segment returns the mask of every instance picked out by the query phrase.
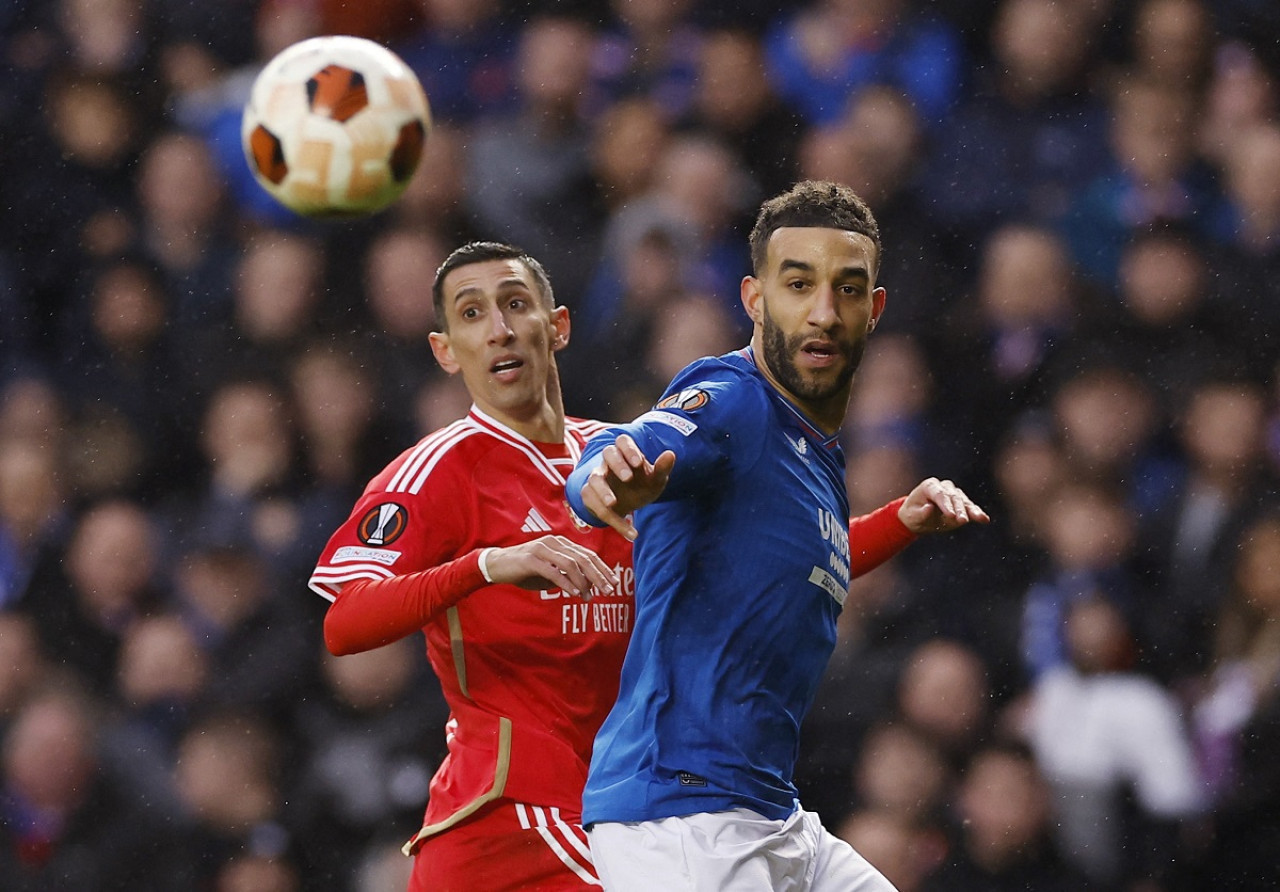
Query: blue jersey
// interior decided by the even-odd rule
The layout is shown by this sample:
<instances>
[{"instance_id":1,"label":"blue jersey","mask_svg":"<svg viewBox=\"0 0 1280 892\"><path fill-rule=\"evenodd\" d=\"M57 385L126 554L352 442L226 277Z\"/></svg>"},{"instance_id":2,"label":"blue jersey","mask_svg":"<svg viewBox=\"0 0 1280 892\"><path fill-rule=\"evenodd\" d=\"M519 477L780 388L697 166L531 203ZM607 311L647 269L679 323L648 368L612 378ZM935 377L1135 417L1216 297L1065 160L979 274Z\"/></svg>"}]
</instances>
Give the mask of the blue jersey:
<instances>
[{"instance_id":1,"label":"blue jersey","mask_svg":"<svg viewBox=\"0 0 1280 892\"><path fill-rule=\"evenodd\" d=\"M836 641L836 621L849 584L848 506L842 453L836 439L819 431L762 376L749 349L693 363L675 378L657 407L629 424L611 428L590 440L567 486L572 507L585 518L580 489L602 450L624 432L630 434L650 461L669 448L678 458L661 499L635 513L638 536L634 551L636 611L632 639L623 665L619 698L597 735L583 802L583 822L643 820L745 807L772 819L786 818L797 805L793 777L801 724Z\"/></svg>"}]
</instances>

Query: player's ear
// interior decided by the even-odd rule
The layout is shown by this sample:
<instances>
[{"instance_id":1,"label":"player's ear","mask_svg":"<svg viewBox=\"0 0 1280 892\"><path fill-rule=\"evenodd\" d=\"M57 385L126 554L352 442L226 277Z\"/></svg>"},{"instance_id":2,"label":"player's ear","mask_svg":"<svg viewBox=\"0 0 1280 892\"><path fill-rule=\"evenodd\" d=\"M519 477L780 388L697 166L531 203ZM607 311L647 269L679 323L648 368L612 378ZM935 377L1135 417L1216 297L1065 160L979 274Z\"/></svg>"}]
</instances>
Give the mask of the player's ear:
<instances>
[{"instance_id":1,"label":"player's ear","mask_svg":"<svg viewBox=\"0 0 1280 892\"><path fill-rule=\"evenodd\" d=\"M559 351L569 344L571 327L568 307L558 306L551 311L551 319L553 328L551 346L553 352Z\"/></svg>"},{"instance_id":2,"label":"player's ear","mask_svg":"<svg viewBox=\"0 0 1280 892\"><path fill-rule=\"evenodd\" d=\"M762 292L760 280L752 276L747 276L742 279L740 287L740 297L748 316L755 325L763 322L762 311Z\"/></svg>"},{"instance_id":3,"label":"player's ear","mask_svg":"<svg viewBox=\"0 0 1280 892\"><path fill-rule=\"evenodd\" d=\"M446 373L452 375L458 372L460 367L452 352L448 334L441 332L430 332L429 340L433 354L437 362Z\"/></svg>"},{"instance_id":4,"label":"player's ear","mask_svg":"<svg viewBox=\"0 0 1280 892\"><path fill-rule=\"evenodd\" d=\"M887 295L886 290L882 287L876 287L872 293L872 311L868 327L868 332L873 330L885 308Z\"/></svg>"}]
</instances>

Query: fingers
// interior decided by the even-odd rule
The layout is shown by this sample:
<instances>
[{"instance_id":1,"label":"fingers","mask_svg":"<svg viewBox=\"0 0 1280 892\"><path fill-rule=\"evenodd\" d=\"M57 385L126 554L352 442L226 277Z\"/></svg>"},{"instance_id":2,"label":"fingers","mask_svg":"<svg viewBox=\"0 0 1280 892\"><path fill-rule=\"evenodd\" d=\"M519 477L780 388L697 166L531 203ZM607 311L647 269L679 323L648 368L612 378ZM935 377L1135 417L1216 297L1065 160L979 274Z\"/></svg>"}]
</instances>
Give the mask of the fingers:
<instances>
[{"instance_id":1,"label":"fingers","mask_svg":"<svg viewBox=\"0 0 1280 892\"><path fill-rule=\"evenodd\" d=\"M653 466L652 479L658 491L664 489L674 467L676 459L675 453L669 449L659 455Z\"/></svg>"},{"instance_id":2,"label":"fingers","mask_svg":"<svg viewBox=\"0 0 1280 892\"><path fill-rule=\"evenodd\" d=\"M602 450L602 467L622 482L629 482L636 476L636 472L645 469L647 462L643 454L630 436L622 433L614 443Z\"/></svg>"},{"instance_id":3,"label":"fingers","mask_svg":"<svg viewBox=\"0 0 1280 892\"><path fill-rule=\"evenodd\" d=\"M921 482L909 495L899 515L908 528L917 533L926 533L952 530L971 522L990 523L990 516L952 481L930 477Z\"/></svg>"},{"instance_id":4,"label":"fingers","mask_svg":"<svg viewBox=\"0 0 1280 892\"><path fill-rule=\"evenodd\" d=\"M621 534L630 541L634 541L636 537L636 529L625 513L618 510L618 497L609 481L609 473L602 464L590 473L582 491L583 504L594 516Z\"/></svg>"},{"instance_id":5,"label":"fingers","mask_svg":"<svg viewBox=\"0 0 1280 892\"><path fill-rule=\"evenodd\" d=\"M929 500L937 508L944 523L950 528L973 521L987 523L990 519L986 512L968 497L966 493L951 480L940 480L930 477L926 482Z\"/></svg>"},{"instance_id":6,"label":"fingers","mask_svg":"<svg viewBox=\"0 0 1280 892\"><path fill-rule=\"evenodd\" d=\"M594 590L607 594L612 593L620 583L613 570L593 551L562 536L548 535L521 545L499 549L489 558L489 569L495 582L508 582L528 588L547 587L560 589L572 595L589 599Z\"/></svg>"}]
</instances>

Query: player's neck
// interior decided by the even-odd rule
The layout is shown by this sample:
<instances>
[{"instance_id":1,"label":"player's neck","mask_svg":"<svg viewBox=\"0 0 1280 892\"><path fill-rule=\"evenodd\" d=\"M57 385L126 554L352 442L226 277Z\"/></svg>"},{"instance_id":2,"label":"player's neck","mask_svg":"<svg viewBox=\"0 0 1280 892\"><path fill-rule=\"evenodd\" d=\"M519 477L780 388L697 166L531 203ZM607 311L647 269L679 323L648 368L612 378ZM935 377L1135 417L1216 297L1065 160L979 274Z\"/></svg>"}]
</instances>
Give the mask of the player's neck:
<instances>
[{"instance_id":1,"label":"player's neck","mask_svg":"<svg viewBox=\"0 0 1280 892\"><path fill-rule=\"evenodd\" d=\"M776 376L764 357L763 344L757 343L758 338L752 341L752 354L754 362L767 382L797 409L819 430L829 436L840 430L846 416L852 388L851 382L832 396L819 400L804 399L791 392Z\"/></svg>"},{"instance_id":2,"label":"player's neck","mask_svg":"<svg viewBox=\"0 0 1280 892\"><path fill-rule=\"evenodd\" d=\"M563 410L545 401L527 412L513 413L490 410L488 413L498 421L533 442L560 443L564 442L565 422Z\"/></svg>"}]
</instances>

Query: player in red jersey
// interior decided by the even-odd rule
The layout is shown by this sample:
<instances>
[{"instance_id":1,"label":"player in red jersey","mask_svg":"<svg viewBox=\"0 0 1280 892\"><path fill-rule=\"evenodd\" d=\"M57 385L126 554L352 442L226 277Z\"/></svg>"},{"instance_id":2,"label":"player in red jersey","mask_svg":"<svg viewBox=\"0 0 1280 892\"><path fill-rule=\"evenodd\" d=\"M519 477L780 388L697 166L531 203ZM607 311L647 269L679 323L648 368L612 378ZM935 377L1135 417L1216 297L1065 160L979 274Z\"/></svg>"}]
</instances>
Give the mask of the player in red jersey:
<instances>
[{"instance_id":1,"label":"player in red jersey","mask_svg":"<svg viewBox=\"0 0 1280 892\"><path fill-rule=\"evenodd\" d=\"M599 886L580 823L580 803L593 737L616 696L620 666L629 636L632 605L631 544L614 530L589 527L571 515L563 485L587 438L603 425L564 416L554 355L570 338L568 310L555 306L550 282L540 263L517 249L496 243L472 243L453 252L438 271L432 293L441 330L430 337L435 358L447 372L461 374L475 403L467 416L427 436L376 476L324 550L309 582L314 590L333 601L323 624L326 644L335 655L369 650L422 629L430 661L452 712L446 730L449 753L433 779L423 827L404 847L416 856L410 890L557 890Z\"/></svg>"}]
</instances>

